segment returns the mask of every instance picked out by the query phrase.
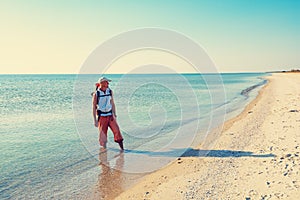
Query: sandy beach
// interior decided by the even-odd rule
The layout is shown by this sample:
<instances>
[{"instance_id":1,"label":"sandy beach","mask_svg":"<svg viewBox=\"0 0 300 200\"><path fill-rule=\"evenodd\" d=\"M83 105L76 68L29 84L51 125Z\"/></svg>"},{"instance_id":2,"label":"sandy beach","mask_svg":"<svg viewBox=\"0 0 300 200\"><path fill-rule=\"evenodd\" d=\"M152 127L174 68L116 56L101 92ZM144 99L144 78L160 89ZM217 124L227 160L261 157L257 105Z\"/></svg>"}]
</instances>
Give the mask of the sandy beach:
<instances>
[{"instance_id":1,"label":"sandy beach","mask_svg":"<svg viewBox=\"0 0 300 200\"><path fill-rule=\"evenodd\" d=\"M275 73L266 79L270 80L260 92L256 99L250 103L240 115L226 122L222 127L222 132L213 146L205 144L211 144L208 137L206 143L193 148L183 156L164 168L146 176L131 188L120 194L116 199L248 199L300 199L300 160L299 156L300 146L300 73Z\"/></svg>"}]
</instances>

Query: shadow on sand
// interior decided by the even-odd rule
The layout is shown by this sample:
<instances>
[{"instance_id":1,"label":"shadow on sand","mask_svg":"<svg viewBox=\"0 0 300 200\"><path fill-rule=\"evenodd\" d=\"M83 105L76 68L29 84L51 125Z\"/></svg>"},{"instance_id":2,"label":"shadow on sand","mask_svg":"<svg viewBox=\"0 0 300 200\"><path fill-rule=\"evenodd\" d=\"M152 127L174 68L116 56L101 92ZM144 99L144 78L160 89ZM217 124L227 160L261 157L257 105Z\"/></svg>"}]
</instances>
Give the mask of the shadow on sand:
<instances>
[{"instance_id":1,"label":"shadow on sand","mask_svg":"<svg viewBox=\"0 0 300 200\"><path fill-rule=\"evenodd\" d=\"M141 154L145 154L149 156L154 156L161 157L159 156L174 157L217 157L221 158L230 157L253 157L262 158L271 157L275 157L275 155L273 154L255 154L252 152L248 151L244 151L224 150L204 150L198 149L188 148L186 149L173 149L169 151L157 152L152 151L132 150L125 150L125 153Z\"/></svg>"}]
</instances>

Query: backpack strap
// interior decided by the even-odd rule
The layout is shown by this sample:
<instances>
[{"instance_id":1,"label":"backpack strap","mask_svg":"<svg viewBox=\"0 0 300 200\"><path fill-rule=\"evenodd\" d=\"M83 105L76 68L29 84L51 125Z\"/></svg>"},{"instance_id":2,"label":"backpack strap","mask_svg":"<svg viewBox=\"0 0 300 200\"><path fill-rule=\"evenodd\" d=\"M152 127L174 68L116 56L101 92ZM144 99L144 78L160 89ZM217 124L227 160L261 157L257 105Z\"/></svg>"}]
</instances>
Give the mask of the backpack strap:
<instances>
[{"instance_id":1,"label":"backpack strap","mask_svg":"<svg viewBox=\"0 0 300 200\"><path fill-rule=\"evenodd\" d=\"M98 90L96 91L97 99L97 105L99 103L100 93L100 91Z\"/></svg>"}]
</instances>

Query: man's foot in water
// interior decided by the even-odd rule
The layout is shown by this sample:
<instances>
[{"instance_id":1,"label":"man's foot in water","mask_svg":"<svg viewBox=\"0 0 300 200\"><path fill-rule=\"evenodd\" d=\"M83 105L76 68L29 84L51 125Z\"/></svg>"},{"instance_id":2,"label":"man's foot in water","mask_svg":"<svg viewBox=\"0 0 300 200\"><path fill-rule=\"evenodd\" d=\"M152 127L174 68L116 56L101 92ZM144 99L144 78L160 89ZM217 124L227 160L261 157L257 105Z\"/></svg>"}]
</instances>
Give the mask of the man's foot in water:
<instances>
[{"instance_id":1,"label":"man's foot in water","mask_svg":"<svg viewBox=\"0 0 300 200\"><path fill-rule=\"evenodd\" d=\"M122 152L123 150L124 152L123 141L119 142L118 143Z\"/></svg>"}]
</instances>

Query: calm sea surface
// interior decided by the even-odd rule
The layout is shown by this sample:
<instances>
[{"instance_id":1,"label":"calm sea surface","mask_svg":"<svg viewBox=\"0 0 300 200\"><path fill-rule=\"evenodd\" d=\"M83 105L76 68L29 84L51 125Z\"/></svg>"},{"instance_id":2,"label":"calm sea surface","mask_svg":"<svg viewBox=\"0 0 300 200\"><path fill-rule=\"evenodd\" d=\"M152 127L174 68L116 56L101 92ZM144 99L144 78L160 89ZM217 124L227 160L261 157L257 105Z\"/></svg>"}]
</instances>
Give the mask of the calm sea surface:
<instances>
[{"instance_id":1,"label":"calm sea surface","mask_svg":"<svg viewBox=\"0 0 300 200\"><path fill-rule=\"evenodd\" d=\"M97 141L97 129L93 127L93 122L91 112L91 94L94 90L94 83L100 78L96 75L0 75L0 112L1 116L0 125L0 155L0 199L61 199L80 198L86 194L97 181L99 172L98 165L99 161L96 156L99 147ZM264 73L236 73L234 74L209 74L205 75L193 74L173 75L169 74L143 75L107 75L112 81L110 86L113 91L118 115L118 121L122 131L128 155L134 153L155 157L154 150L163 149L168 152L176 146L180 150L172 153L173 158L184 152L184 148L201 142L211 129L221 124L224 120L237 114L257 95L257 91L265 82L262 77L268 75ZM125 161L130 160L125 171L133 173L136 169L135 157L126 156L125 150ZM113 141L112 135L109 131L109 147L118 149L118 147ZM153 166L149 165L144 172L153 170L161 165ZM181 138L181 132L190 132L187 137Z\"/></svg>"}]
</instances>

